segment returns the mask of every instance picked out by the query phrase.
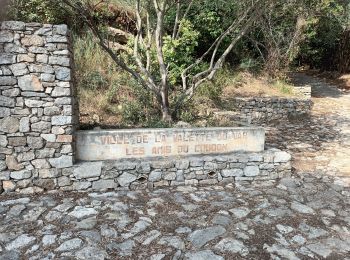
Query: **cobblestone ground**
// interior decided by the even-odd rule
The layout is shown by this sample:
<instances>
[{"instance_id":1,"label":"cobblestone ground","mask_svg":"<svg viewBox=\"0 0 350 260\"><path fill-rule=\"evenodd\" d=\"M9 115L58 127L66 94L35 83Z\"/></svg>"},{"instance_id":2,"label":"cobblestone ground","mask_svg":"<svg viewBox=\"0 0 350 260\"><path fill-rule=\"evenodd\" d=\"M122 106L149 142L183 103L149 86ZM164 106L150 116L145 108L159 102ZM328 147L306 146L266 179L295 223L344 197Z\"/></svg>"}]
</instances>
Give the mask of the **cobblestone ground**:
<instances>
[{"instance_id":1,"label":"cobblestone ground","mask_svg":"<svg viewBox=\"0 0 350 260\"><path fill-rule=\"evenodd\" d=\"M350 259L350 214L349 161L350 129L349 119L350 97L337 90L303 75L298 75L299 79L304 83L312 83L315 89L315 105L312 118L305 120L296 119L293 123L268 129L268 146L276 146L290 150L295 158L293 176L276 181L248 183L244 182L222 186L198 187L181 187L148 191L127 191L104 193L51 193L29 197L2 197L0 203L0 259L182 259L208 260L227 259Z\"/></svg>"}]
</instances>

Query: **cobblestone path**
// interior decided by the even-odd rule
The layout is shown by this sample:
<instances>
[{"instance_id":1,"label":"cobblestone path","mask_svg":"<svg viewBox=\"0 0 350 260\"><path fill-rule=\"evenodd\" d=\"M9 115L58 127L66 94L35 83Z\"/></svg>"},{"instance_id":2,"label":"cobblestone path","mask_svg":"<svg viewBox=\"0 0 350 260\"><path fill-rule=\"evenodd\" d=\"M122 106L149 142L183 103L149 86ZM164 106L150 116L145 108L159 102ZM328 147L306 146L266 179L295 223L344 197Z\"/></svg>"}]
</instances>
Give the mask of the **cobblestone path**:
<instances>
[{"instance_id":1,"label":"cobblestone path","mask_svg":"<svg viewBox=\"0 0 350 260\"><path fill-rule=\"evenodd\" d=\"M168 188L151 191L126 191L103 193L49 193L33 196L12 196L0 198L0 259L191 259L195 260L240 259L350 259L350 173L349 169L350 101L349 95L344 94L329 86L304 75L298 75L303 84L314 84L314 110L311 118L268 129L268 145L290 150L295 158L293 175L277 181L268 181L251 183L243 182L221 186Z\"/></svg>"}]
</instances>

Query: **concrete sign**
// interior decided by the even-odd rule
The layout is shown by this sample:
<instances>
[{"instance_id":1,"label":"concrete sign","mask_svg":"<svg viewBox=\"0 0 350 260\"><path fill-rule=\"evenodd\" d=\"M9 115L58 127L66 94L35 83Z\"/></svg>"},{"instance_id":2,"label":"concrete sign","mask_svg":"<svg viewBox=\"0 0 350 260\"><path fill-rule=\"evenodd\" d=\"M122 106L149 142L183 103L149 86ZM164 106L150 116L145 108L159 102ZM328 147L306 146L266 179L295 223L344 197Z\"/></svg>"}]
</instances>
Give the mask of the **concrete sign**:
<instances>
[{"instance_id":1,"label":"concrete sign","mask_svg":"<svg viewBox=\"0 0 350 260\"><path fill-rule=\"evenodd\" d=\"M231 128L184 128L152 129L103 130L93 131L78 131L76 137L77 159L90 161L101 160L113 160L127 158L138 158L195 155L220 154L235 152L260 152L264 150L265 136L264 128L258 127L233 127Z\"/></svg>"}]
</instances>

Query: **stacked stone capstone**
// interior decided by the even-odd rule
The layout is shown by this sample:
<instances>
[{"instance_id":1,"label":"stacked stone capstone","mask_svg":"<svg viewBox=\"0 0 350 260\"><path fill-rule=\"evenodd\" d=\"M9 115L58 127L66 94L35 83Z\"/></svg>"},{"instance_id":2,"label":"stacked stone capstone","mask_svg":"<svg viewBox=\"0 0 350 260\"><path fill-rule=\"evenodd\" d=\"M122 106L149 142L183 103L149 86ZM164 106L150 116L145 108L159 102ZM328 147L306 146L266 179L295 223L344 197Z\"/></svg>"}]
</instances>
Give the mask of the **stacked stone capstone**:
<instances>
[{"instance_id":1,"label":"stacked stone capstone","mask_svg":"<svg viewBox=\"0 0 350 260\"><path fill-rule=\"evenodd\" d=\"M18 190L24 193L30 193L54 189L57 185L57 178L61 176L63 168L73 166L73 136L76 119L73 115L79 114L73 111L78 107L74 105L71 67L72 63L72 56L69 47L69 33L66 25L44 25L37 23L28 23L7 21L1 23L0 38L0 185L0 191L8 192Z\"/></svg>"}]
</instances>

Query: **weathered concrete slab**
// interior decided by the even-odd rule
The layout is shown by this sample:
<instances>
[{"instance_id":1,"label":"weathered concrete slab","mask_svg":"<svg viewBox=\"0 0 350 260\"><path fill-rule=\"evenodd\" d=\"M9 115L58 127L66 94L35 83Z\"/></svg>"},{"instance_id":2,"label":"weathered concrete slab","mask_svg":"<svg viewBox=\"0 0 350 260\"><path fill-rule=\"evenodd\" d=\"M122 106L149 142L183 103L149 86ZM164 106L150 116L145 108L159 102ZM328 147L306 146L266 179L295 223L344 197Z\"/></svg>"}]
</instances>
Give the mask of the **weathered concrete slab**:
<instances>
[{"instance_id":1,"label":"weathered concrete slab","mask_svg":"<svg viewBox=\"0 0 350 260\"><path fill-rule=\"evenodd\" d=\"M207 154L222 154L236 152L260 152L264 150L265 136L265 132L263 128L259 127L236 127L232 128L192 128L188 129L184 128L174 129L137 129L115 130L81 131L77 131L76 154L78 160L86 160L90 161L99 160L113 160L125 158L146 158L150 157L179 156Z\"/></svg>"}]
</instances>

